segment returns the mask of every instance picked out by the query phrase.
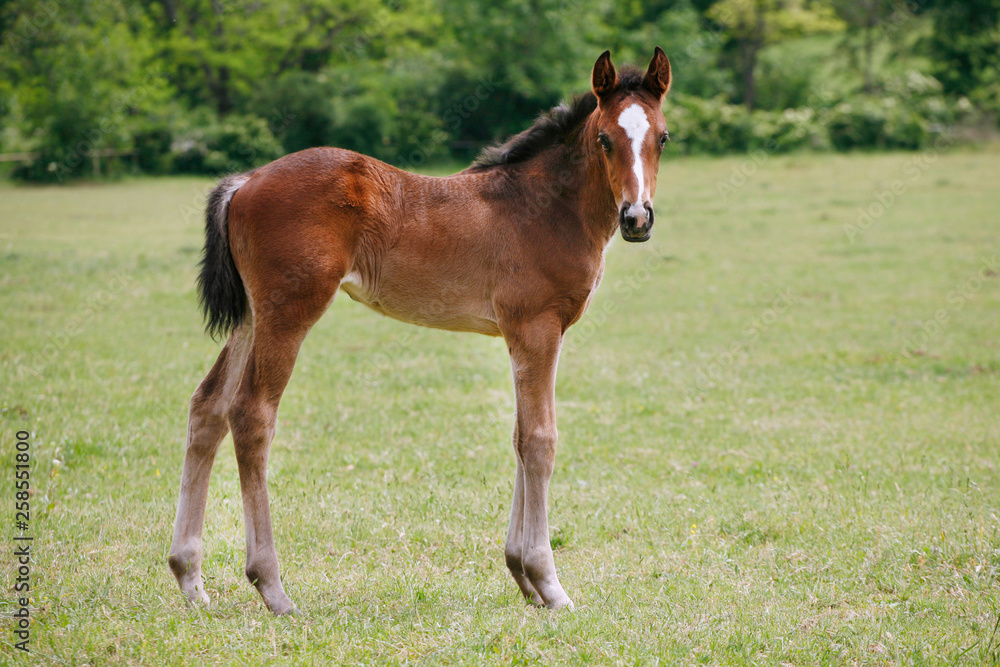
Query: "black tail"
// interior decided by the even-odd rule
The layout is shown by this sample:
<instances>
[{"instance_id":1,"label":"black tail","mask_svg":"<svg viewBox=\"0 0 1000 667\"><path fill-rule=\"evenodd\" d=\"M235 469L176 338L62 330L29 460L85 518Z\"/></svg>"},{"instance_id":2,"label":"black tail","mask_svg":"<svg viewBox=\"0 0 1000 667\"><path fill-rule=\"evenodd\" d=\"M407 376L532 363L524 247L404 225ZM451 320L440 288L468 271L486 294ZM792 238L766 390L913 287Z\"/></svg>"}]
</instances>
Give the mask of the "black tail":
<instances>
[{"instance_id":1,"label":"black tail","mask_svg":"<svg viewBox=\"0 0 1000 667\"><path fill-rule=\"evenodd\" d=\"M248 302L244 286L231 254L228 236L228 216L230 200L249 177L249 173L225 177L209 195L206 211L206 238L198 281L199 297L206 324L206 330L214 339L227 336L246 318Z\"/></svg>"}]
</instances>

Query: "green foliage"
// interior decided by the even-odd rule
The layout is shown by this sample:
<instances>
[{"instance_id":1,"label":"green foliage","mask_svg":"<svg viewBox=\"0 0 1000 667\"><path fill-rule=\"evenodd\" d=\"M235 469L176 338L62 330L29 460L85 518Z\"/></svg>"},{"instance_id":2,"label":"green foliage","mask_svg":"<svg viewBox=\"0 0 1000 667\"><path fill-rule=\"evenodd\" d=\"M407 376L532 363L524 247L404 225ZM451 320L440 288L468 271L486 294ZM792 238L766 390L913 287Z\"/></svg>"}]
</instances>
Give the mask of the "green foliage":
<instances>
[{"instance_id":1,"label":"green foliage","mask_svg":"<svg viewBox=\"0 0 1000 667\"><path fill-rule=\"evenodd\" d=\"M979 110L991 116L994 123L1000 121L1000 82L995 82L990 84L979 87L970 94L970 99Z\"/></svg>"},{"instance_id":2,"label":"green foliage","mask_svg":"<svg viewBox=\"0 0 1000 667\"><path fill-rule=\"evenodd\" d=\"M999 0L977 0L971 4L941 0L928 9L880 0L665 0L610 3L605 0L356 0L305 0L292 7L282 0L179 0L133 3L122 0L6 0L0 4L0 151L37 153L39 158L13 167L17 179L54 182L89 175L96 156L103 174L135 167L146 173L213 172L225 164L248 165L273 153L273 138L285 153L319 145L338 145L407 167L448 159L469 159L488 143L521 131L542 111L589 88L590 66L600 52L610 47L617 62L645 66L654 43L664 47L673 62L676 124L696 129L683 144L692 152L744 151L766 143L780 150L828 146L826 122L834 122L835 146L913 146L937 126L972 118L1000 118L1000 74L997 65ZM768 113L745 114L731 107L736 101ZM253 159L242 156L231 145L251 144ZM935 89L925 93L911 87L929 82ZM969 114L962 104L977 106L984 114ZM873 139L878 127L894 136ZM871 99L854 99L862 89Z\"/></svg>"},{"instance_id":3,"label":"green foliage","mask_svg":"<svg viewBox=\"0 0 1000 667\"><path fill-rule=\"evenodd\" d=\"M662 0L658 2L627 2L615 3L602 19L610 29L605 30L606 48L610 49L617 60L644 65L650 57L649 45L660 45L669 56L673 64L674 76L672 86L673 92L712 98L721 93L731 94L730 76L718 63L723 41L716 33L704 29L702 16L690 0ZM583 79L578 90L585 87L589 81Z\"/></svg>"},{"instance_id":4,"label":"green foliage","mask_svg":"<svg viewBox=\"0 0 1000 667\"><path fill-rule=\"evenodd\" d=\"M329 71L340 94L336 96L333 108L334 124L331 144L366 153L387 161L413 167L445 156L451 135L444 128L444 121L438 107L439 99L427 94L427 90L439 90L441 78L431 63L419 57L396 59L392 72L387 74L372 63L361 63Z\"/></svg>"},{"instance_id":5,"label":"green foliage","mask_svg":"<svg viewBox=\"0 0 1000 667\"><path fill-rule=\"evenodd\" d=\"M148 19L139 11L114 0L74 3L20 2L16 21L6 30L0 50L0 74L5 98L17 104L28 126L23 148L38 151L42 157L15 170L15 177L31 180L60 181L80 175L89 169L89 154L96 150L120 150L129 148L129 137L136 118L165 98L168 90L153 63L152 44L137 35L148 28Z\"/></svg>"},{"instance_id":6,"label":"green foliage","mask_svg":"<svg viewBox=\"0 0 1000 667\"><path fill-rule=\"evenodd\" d=\"M948 126L964 120L972 114L972 108L967 99L951 101L939 94L940 84L934 79L916 72L910 72L889 81L886 88L894 94L882 97L858 95L847 99L829 109L802 107L773 111L757 110L750 112L741 105L728 104L722 97L709 100L683 95L672 95L665 108L673 143L683 154L722 154L736 150L742 152L757 150L780 153L802 149L821 150L832 147L838 150L867 149L921 149Z\"/></svg>"},{"instance_id":7,"label":"green foliage","mask_svg":"<svg viewBox=\"0 0 1000 667\"><path fill-rule=\"evenodd\" d=\"M184 130L174 135L171 145L172 161L172 170L178 173L207 174L222 174L245 171L273 160L282 155L282 147L269 128L267 120L254 116L233 114L216 120L208 110L202 110L193 117L194 122Z\"/></svg>"},{"instance_id":8,"label":"green foliage","mask_svg":"<svg viewBox=\"0 0 1000 667\"><path fill-rule=\"evenodd\" d=\"M154 117L146 120L138 126L133 134L133 144L136 156L136 164L142 172L150 174L166 174L171 172L173 167L173 158L172 147L176 125L172 123L165 122L163 118Z\"/></svg>"},{"instance_id":9,"label":"green foliage","mask_svg":"<svg viewBox=\"0 0 1000 667\"><path fill-rule=\"evenodd\" d=\"M334 112L334 102L339 93L327 74L295 71L286 73L271 81L264 84L254 100L253 107L260 109L270 109L283 115L288 120L276 129L276 134L286 151L292 152L315 146L334 145L336 122Z\"/></svg>"},{"instance_id":10,"label":"green foliage","mask_svg":"<svg viewBox=\"0 0 1000 667\"><path fill-rule=\"evenodd\" d=\"M758 54L763 47L785 39L841 31L844 26L831 5L824 0L719 0L708 9L705 16L723 28L734 51L730 57L735 64L734 72L739 74L742 87L742 100L749 110L754 107L757 99L756 78Z\"/></svg>"},{"instance_id":11,"label":"green foliage","mask_svg":"<svg viewBox=\"0 0 1000 667\"><path fill-rule=\"evenodd\" d=\"M804 106L812 101L815 69L814 63L808 61L776 62L772 60L761 60L758 64L757 74L755 83L757 104L756 109L779 110Z\"/></svg>"},{"instance_id":12,"label":"green foliage","mask_svg":"<svg viewBox=\"0 0 1000 667\"><path fill-rule=\"evenodd\" d=\"M847 28L843 43L847 48L851 64L859 69L863 78L863 88L866 93L874 92L874 68L875 46L878 32L884 32L893 25L894 21L904 18L910 7L892 0L834 0L837 12L841 19L845 21Z\"/></svg>"},{"instance_id":13,"label":"green foliage","mask_svg":"<svg viewBox=\"0 0 1000 667\"><path fill-rule=\"evenodd\" d=\"M762 46L792 37L840 31L845 26L829 3L813 0L719 0L705 13L708 18L721 24L735 40L751 42Z\"/></svg>"},{"instance_id":14,"label":"green foliage","mask_svg":"<svg viewBox=\"0 0 1000 667\"><path fill-rule=\"evenodd\" d=\"M978 89L1000 83L1000 0L938 0L934 30L929 46L934 62L934 73L942 82L946 92L969 95Z\"/></svg>"},{"instance_id":15,"label":"green foliage","mask_svg":"<svg viewBox=\"0 0 1000 667\"><path fill-rule=\"evenodd\" d=\"M301 70L315 72L341 57L346 45L374 20L383 3L373 0L360 0L348 3L328 0L305 0L292 6L278 0L259 2L251 0L186 0L152 5L150 12L157 25L157 43L162 49L161 58L170 67L170 80L182 99L192 107L211 106L222 114L241 109L257 92L262 82L270 81L286 72Z\"/></svg>"},{"instance_id":16,"label":"green foliage","mask_svg":"<svg viewBox=\"0 0 1000 667\"><path fill-rule=\"evenodd\" d=\"M719 154L731 151L745 151L749 149L752 135L750 113L742 106L729 104L721 98L717 98L708 100L690 96L676 95L669 98L665 112L671 133L671 140L682 152Z\"/></svg>"},{"instance_id":17,"label":"green foliage","mask_svg":"<svg viewBox=\"0 0 1000 667\"><path fill-rule=\"evenodd\" d=\"M785 109L781 111L758 111L753 113L753 130L756 144L767 150L778 153L790 152L801 149L823 149L828 145L827 131L823 124L821 114L808 107Z\"/></svg>"},{"instance_id":18,"label":"green foliage","mask_svg":"<svg viewBox=\"0 0 1000 667\"><path fill-rule=\"evenodd\" d=\"M729 104L720 99L707 100L691 97L679 97L671 103L667 113L671 123L675 124L677 130L672 132L672 140L682 152L690 154L706 153L721 154L737 150L744 151L761 150L776 153L788 152L800 149L821 149L827 146L826 130L818 114L810 108L788 109L779 112L761 111L748 112L744 106Z\"/></svg>"},{"instance_id":19,"label":"green foliage","mask_svg":"<svg viewBox=\"0 0 1000 667\"><path fill-rule=\"evenodd\" d=\"M820 38L819 49L815 39L793 39L763 50L758 57L755 79L756 99L755 109L778 110L807 106L821 106L818 92L828 83L823 72L824 61L829 59L829 38Z\"/></svg>"},{"instance_id":20,"label":"green foliage","mask_svg":"<svg viewBox=\"0 0 1000 667\"><path fill-rule=\"evenodd\" d=\"M831 143L837 150L848 150L858 148L893 148L916 149L925 145L931 134L925 119L911 108L904 107L894 98L859 97L848 102L841 103L831 111L828 122Z\"/></svg>"},{"instance_id":21,"label":"green foliage","mask_svg":"<svg viewBox=\"0 0 1000 667\"><path fill-rule=\"evenodd\" d=\"M760 150L772 153L782 153L802 149L820 149L826 147L826 131L816 112L809 108L789 109L778 112L760 111L748 112L744 106L728 104L722 99L706 100L688 96L677 96L670 104L667 114L671 125L672 141L681 152L689 154L721 154L737 150L742 152Z\"/></svg>"},{"instance_id":22,"label":"green foliage","mask_svg":"<svg viewBox=\"0 0 1000 667\"><path fill-rule=\"evenodd\" d=\"M441 46L444 74L439 94L443 108L442 117L450 132L464 139L482 143L502 138L521 130L540 112L558 103L563 97L589 88L589 67L604 48L597 49L580 36L591 35L594 41L601 42L611 29L597 12L599 3L567 0L501 0L497 2L468 2L464 0L441 0L441 8L448 20L444 28L448 38ZM647 60L652 51L650 46L645 49Z\"/></svg>"}]
</instances>

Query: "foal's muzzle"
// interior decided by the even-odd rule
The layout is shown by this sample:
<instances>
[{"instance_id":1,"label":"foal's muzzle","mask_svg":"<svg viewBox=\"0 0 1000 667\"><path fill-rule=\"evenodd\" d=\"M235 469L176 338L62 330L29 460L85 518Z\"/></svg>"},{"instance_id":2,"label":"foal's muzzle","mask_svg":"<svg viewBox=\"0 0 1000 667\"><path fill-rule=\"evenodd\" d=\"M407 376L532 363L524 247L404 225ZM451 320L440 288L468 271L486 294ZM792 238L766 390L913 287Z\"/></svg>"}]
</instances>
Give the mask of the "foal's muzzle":
<instances>
[{"instance_id":1,"label":"foal's muzzle","mask_svg":"<svg viewBox=\"0 0 1000 667\"><path fill-rule=\"evenodd\" d=\"M649 240L654 222L654 213L652 207L647 204L643 205L635 204L625 201L622 205L619 212L619 220L622 237L628 242L643 242Z\"/></svg>"}]
</instances>

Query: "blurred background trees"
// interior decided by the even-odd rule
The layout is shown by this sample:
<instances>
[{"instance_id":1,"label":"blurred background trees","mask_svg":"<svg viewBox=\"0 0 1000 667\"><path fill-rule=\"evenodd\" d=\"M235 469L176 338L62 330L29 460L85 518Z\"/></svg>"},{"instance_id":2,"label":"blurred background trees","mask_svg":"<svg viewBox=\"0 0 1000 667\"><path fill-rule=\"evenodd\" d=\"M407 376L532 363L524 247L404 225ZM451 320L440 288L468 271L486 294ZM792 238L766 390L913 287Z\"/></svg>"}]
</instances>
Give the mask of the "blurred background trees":
<instances>
[{"instance_id":1,"label":"blurred background trees","mask_svg":"<svg viewBox=\"0 0 1000 667\"><path fill-rule=\"evenodd\" d=\"M750 110L754 107L755 83L758 55L765 46L794 38L817 34L837 32L843 29L843 22L837 17L830 3L818 2L806 3L801 0L720 0L709 7L706 16L724 30L735 49L735 61L732 66L741 81L740 92L743 104Z\"/></svg>"},{"instance_id":2,"label":"blurred background trees","mask_svg":"<svg viewBox=\"0 0 1000 667\"><path fill-rule=\"evenodd\" d=\"M1000 105L1000 0L489 0L0 0L0 152L31 157L8 165L11 175L24 180L60 181L99 172L214 173L246 169L292 151L322 144L354 149L411 169L429 162L468 160L485 144L525 128L539 112L588 88L590 64L608 47L617 61L645 65L654 45L664 46L674 65L675 85L667 105L675 151L716 153L764 147L769 150L881 148L920 148L957 123L995 128Z\"/></svg>"}]
</instances>

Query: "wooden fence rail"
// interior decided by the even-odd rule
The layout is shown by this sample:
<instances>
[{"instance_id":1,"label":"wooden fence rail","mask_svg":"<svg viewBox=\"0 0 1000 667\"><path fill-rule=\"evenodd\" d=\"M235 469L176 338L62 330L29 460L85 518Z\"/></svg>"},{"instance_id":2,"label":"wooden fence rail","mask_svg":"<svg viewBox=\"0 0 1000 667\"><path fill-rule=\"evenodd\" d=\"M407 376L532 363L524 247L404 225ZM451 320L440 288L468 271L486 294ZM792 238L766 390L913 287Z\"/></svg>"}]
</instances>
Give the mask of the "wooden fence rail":
<instances>
[{"instance_id":1,"label":"wooden fence rail","mask_svg":"<svg viewBox=\"0 0 1000 667\"><path fill-rule=\"evenodd\" d=\"M135 154L135 150L122 150L106 148L102 149L94 149L89 151L85 154L91 158L94 177L100 176L100 164L101 158L130 156ZM40 152L22 152L20 153L0 153L0 163L5 162L17 162L32 161L37 159L42 156Z\"/></svg>"}]
</instances>

